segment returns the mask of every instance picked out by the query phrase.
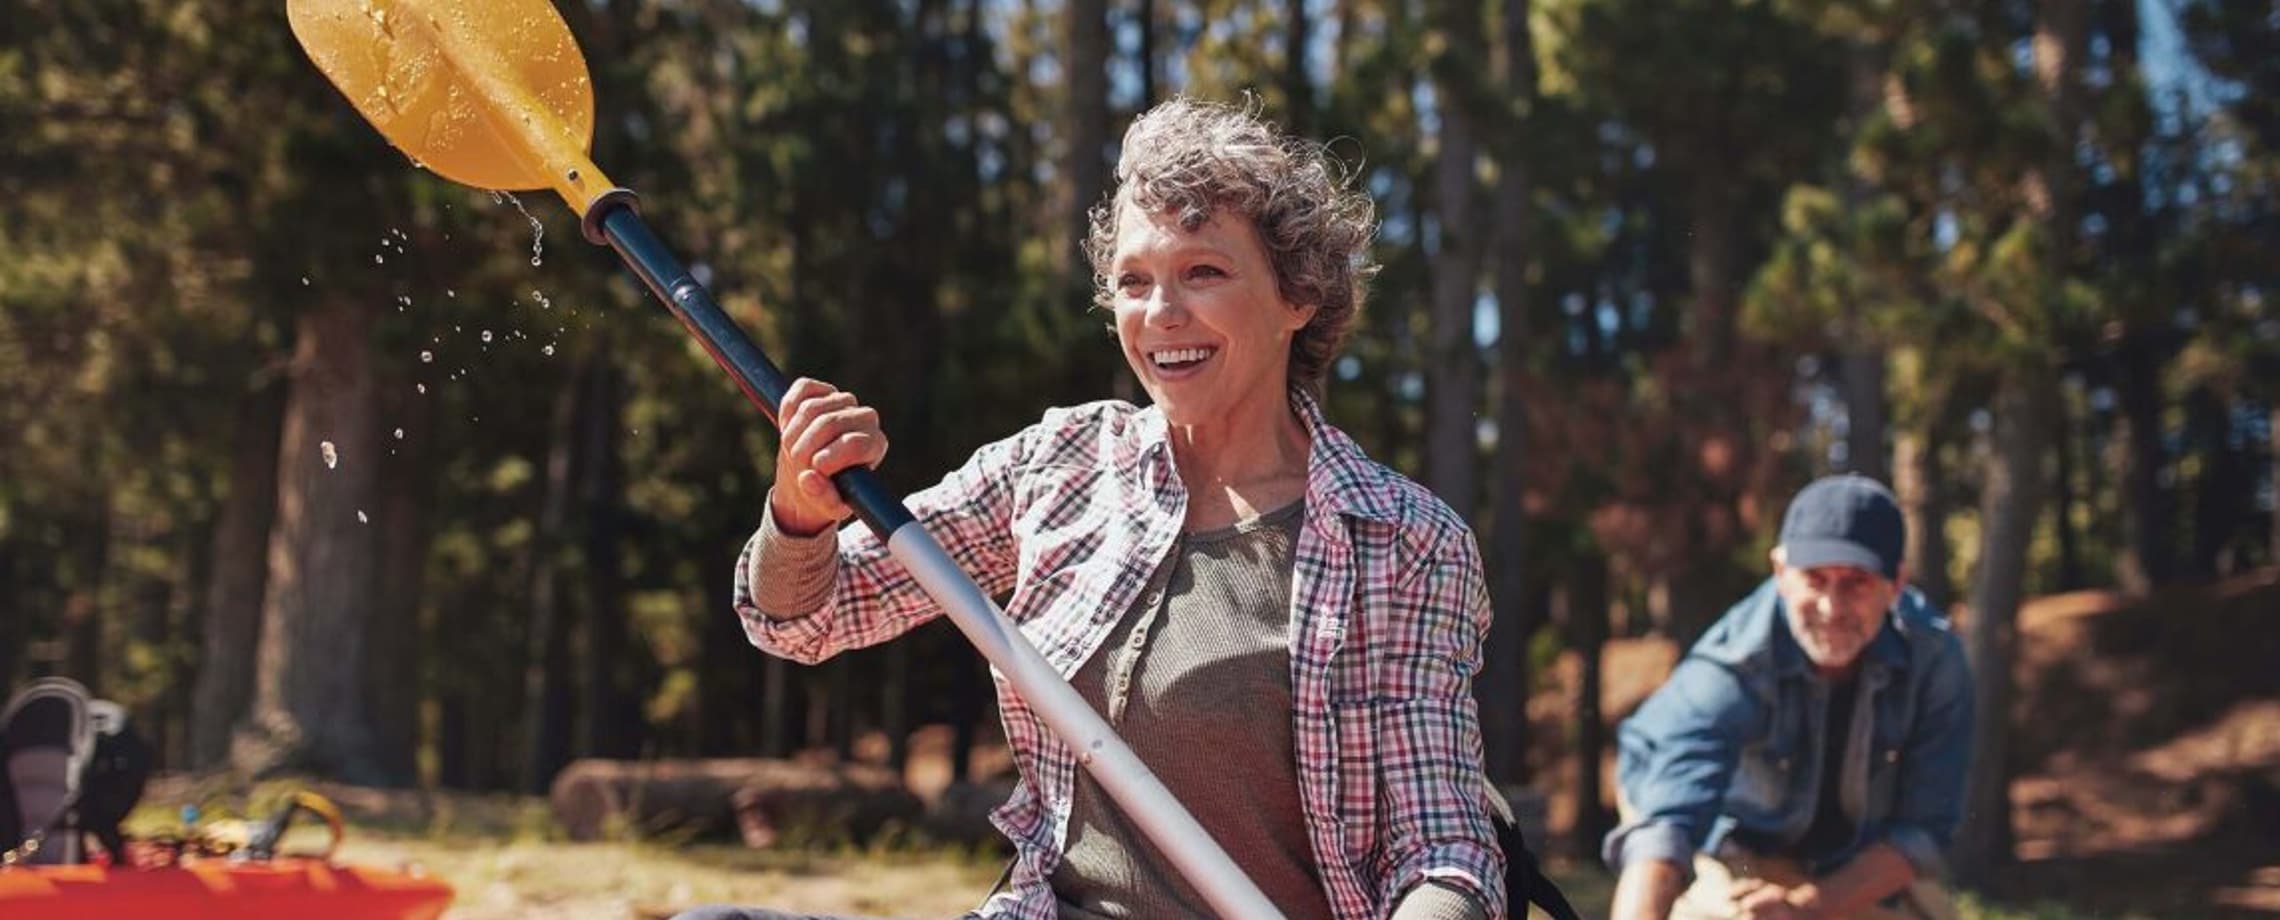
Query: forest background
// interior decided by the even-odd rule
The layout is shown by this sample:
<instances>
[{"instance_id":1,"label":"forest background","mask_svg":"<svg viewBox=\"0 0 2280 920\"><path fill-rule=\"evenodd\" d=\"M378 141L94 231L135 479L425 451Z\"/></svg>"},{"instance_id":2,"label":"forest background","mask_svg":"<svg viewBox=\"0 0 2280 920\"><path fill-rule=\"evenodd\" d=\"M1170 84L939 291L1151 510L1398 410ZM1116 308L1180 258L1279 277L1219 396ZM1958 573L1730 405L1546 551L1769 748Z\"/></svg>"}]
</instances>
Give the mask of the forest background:
<instances>
[{"instance_id":1,"label":"forest background","mask_svg":"<svg viewBox=\"0 0 2280 920\"><path fill-rule=\"evenodd\" d=\"M1330 146L1380 204L1383 275L1327 391L1331 420L1469 516L1485 548L1497 617L1478 686L1493 776L1557 794L1556 827L1577 854L1608 824L1606 686L1644 681L1609 650L1646 640L1680 648L1760 578L1786 497L1814 475L1851 469L1892 482L1909 513L1916 583L1956 617L1979 673L1982 729L1959 865L1973 884L2002 879L2038 819L2033 784L2095 759L2125 788L2147 752L2274 712L2280 482L2280 11L2259 0L980 0L563 3L600 100L595 154L780 364L848 386L881 408L896 450L881 474L908 491L1057 405L1134 393L1076 247L1130 116L1175 92L1239 102ZM965 777L994 732L985 668L946 624L809 669L751 651L728 608L729 572L766 494L774 434L694 344L552 201L512 202L428 175L378 139L300 55L277 2L18 0L0 25L0 555L0 686L60 672L127 704L169 769L296 773L376 786L538 792L574 757L681 758L855 751L870 736L898 766L917 727L948 726L952 774ZM2155 777L2218 815L2171 837L2276 843L2280 742L2233 739L2221 782ZM2112 627L2037 659L2021 611L2032 597L2077 591Z\"/></svg>"}]
</instances>

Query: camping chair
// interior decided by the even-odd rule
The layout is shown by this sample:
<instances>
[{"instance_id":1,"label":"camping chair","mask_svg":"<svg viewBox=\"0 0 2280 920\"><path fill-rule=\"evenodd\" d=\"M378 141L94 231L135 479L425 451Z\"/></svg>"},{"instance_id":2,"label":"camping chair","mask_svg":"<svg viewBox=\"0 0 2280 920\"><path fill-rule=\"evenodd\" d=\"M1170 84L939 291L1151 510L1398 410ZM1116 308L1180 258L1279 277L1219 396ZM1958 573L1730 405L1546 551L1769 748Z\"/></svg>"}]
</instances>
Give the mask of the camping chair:
<instances>
[{"instance_id":1,"label":"camping chair","mask_svg":"<svg viewBox=\"0 0 2280 920\"><path fill-rule=\"evenodd\" d=\"M77 804L80 777L94 746L95 732L87 689L73 680L52 677L38 680L14 695L0 713L0 770L14 807L13 827L0 827L0 845L9 860L37 864L67 864L79 862L83 855L72 812Z\"/></svg>"},{"instance_id":2,"label":"camping chair","mask_svg":"<svg viewBox=\"0 0 2280 920\"><path fill-rule=\"evenodd\" d=\"M1542 872L1538 859L1529 847L1509 800L1492 784L1488 784L1485 791L1498 844L1506 857L1505 883L1509 913L1512 918L1527 918L1530 904L1540 908L1554 920L1580 920L1580 916L1554 882Z\"/></svg>"}]
</instances>

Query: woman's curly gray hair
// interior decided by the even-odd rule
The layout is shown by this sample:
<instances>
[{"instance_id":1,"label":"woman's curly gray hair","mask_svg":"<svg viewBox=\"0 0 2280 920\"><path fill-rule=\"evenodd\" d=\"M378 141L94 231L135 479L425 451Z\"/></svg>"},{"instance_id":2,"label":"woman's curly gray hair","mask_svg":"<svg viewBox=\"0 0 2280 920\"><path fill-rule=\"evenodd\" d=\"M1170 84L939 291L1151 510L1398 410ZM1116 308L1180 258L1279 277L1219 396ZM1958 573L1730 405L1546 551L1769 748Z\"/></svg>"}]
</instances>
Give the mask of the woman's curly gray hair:
<instances>
[{"instance_id":1,"label":"woman's curly gray hair","mask_svg":"<svg viewBox=\"0 0 2280 920\"><path fill-rule=\"evenodd\" d=\"M1354 329L1369 280L1378 270L1369 253L1376 226L1374 202L1353 186L1353 174L1317 143L1287 135L1249 109L1176 97L1138 116L1125 135L1115 173L1116 191L1092 209L1085 249L1094 273L1097 305L1112 308L1115 288L1109 275L1121 207L1132 203L1150 214L1176 210L1182 226L1193 231L1222 210L1250 219L1268 253L1283 300L1295 305L1315 305L1315 315L1291 340L1289 380L1318 393L1332 361Z\"/></svg>"}]
</instances>

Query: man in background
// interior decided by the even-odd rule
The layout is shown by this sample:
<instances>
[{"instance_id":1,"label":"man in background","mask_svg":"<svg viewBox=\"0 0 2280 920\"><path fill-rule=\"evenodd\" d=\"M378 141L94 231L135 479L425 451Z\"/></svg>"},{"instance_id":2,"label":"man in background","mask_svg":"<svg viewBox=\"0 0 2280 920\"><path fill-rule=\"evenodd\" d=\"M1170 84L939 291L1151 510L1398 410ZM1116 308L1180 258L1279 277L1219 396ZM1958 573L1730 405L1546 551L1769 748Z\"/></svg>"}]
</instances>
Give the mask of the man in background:
<instances>
[{"instance_id":1,"label":"man in background","mask_svg":"<svg viewBox=\"0 0 2280 920\"><path fill-rule=\"evenodd\" d=\"M1615 920L1837 918L1954 918L1954 908L1937 881L1944 872L1942 856L1961 817L1973 715L1971 678L1959 640L1906 583L1904 518L1889 490L1871 478L1849 475L1818 479L1793 498L1771 557L1771 578L1716 622L1619 733L1619 788L1624 821L1605 840L1603 856L1619 876L1612 914Z\"/></svg>"}]
</instances>

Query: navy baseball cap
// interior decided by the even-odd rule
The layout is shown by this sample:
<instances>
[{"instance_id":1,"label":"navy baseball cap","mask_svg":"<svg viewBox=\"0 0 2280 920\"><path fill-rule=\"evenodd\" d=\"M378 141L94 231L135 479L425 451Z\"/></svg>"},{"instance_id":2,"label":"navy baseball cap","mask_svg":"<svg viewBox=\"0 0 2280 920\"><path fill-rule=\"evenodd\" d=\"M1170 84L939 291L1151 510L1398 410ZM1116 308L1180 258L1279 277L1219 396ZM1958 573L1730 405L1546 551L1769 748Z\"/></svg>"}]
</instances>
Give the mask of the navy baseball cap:
<instances>
[{"instance_id":1,"label":"navy baseball cap","mask_svg":"<svg viewBox=\"0 0 2280 920\"><path fill-rule=\"evenodd\" d=\"M1797 494L1787 508L1779 539L1785 565L1801 569L1840 564L1879 573L1889 579L1897 579L1905 550L1906 523L1895 498L1884 485L1871 478L1853 473L1818 479Z\"/></svg>"}]
</instances>

